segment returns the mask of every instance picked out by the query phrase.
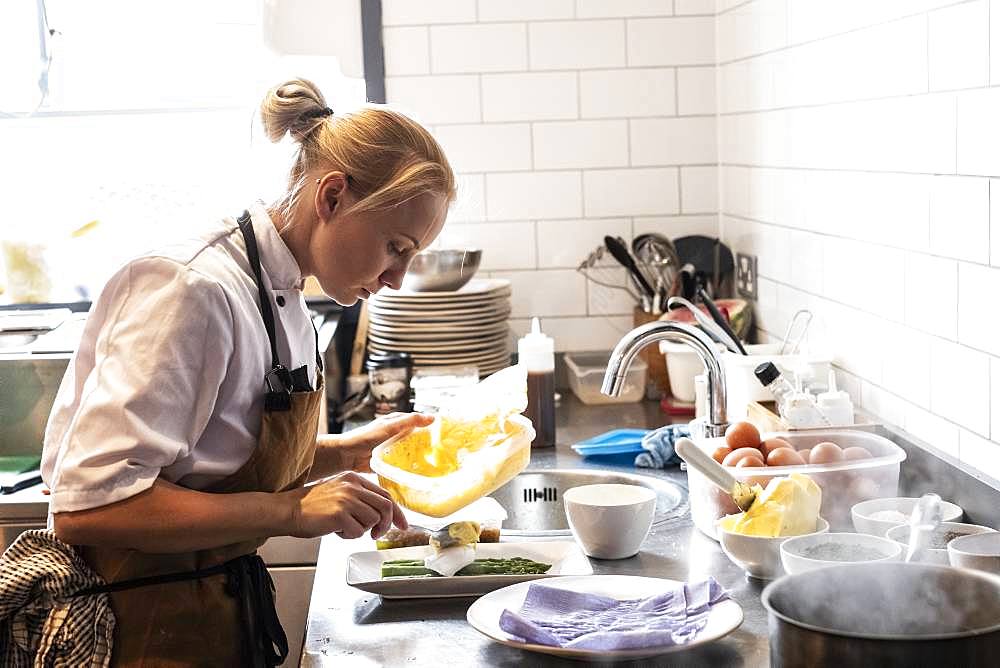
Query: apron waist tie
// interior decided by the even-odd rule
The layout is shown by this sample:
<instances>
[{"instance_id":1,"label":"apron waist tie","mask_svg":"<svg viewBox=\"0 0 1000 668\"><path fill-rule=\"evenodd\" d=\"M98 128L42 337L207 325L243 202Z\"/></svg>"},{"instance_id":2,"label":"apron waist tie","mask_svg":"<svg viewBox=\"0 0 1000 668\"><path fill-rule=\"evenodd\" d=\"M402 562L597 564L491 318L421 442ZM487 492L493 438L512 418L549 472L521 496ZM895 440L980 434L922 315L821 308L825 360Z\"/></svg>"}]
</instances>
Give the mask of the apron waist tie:
<instances>
[{"instance_id":1,"label":"apron waist tie","mask_svg":"<svg viewBox=\"0 0 1000 668\"><path fill-rule=\"evenodd\" d=\"M73 593L71 597L110 593L146 586L198 579L224 573L227 577L226 592L238 600L244 631L245 651L254 668L280 665L287 658L288 652L287 638L278 618L274 602L274 586L273 581L261 557L256 554L248 554L215 566L191 571L136 578L88 588Z\"/></svg>"}]
</instances>

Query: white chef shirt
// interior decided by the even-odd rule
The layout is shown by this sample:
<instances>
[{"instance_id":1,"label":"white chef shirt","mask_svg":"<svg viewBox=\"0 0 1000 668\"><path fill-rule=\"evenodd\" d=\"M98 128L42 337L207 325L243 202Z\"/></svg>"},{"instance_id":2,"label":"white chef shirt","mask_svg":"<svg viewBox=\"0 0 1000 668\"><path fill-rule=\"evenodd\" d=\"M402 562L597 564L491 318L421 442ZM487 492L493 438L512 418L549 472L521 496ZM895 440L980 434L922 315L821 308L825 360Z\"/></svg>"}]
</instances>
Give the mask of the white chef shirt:
<instances>
[{"instance_id":1,"label":"white chef shirt","mask_svg":"<svg viewBox=\"0 0 1000 668\"><path fill-rule=\"evenodd\" d=\"M50 513L88 509L123 500L149 488L157 477L199 490L237 471L249 459L259 436L265 373L271 369L271 352L243 239L235 219L225 219L201 236L130 261L109 280L88 316L82 340L62 381L46 429L41 475L52 491ZM309 381L316 387L315 337L302 293L303 278L297 263L260 203L250 209L260 255L264 287L272 296L279 360L290 369L307 366Z\"/></svg>"}]
</instances>

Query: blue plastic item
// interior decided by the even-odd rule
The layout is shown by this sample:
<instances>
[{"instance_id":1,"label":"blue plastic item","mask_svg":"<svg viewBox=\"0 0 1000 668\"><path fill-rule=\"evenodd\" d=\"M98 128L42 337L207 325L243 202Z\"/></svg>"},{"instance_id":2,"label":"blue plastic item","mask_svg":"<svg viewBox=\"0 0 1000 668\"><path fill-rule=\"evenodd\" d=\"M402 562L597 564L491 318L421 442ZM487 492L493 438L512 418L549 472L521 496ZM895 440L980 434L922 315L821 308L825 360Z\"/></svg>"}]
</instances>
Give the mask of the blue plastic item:
<instances>
[{"instance_id":1,"label":"blue plastic item","mask_svg":"<svg viewBox=\"0 0 1000 668\"><path fill-rule=\"evenodd\" d=\"M643 452L642 439L650 431L643 429L617 429L593 437L571 446L577 453L584 457L593 456L628 454Z\"/></svg>"}]
</instances>

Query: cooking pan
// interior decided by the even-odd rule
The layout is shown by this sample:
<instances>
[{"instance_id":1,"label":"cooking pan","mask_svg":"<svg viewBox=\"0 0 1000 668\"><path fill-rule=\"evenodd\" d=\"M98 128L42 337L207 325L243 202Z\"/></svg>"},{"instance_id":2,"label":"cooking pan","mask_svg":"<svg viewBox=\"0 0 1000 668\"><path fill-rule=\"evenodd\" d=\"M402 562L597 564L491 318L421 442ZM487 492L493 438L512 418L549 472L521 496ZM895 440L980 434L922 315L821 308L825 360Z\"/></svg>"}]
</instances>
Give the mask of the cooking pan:
<instances>
[{"instance_id":1,"label":"cooking pan","mask_svg":"<svg viewBox=\"0 0 1000 668\"><path fill-rule=\"evenodd\" d=\"M997 666L1000 661L1000 576L931 564L885 562L881 563L839 565L783 577L766 587L761 597L768 614L771 666L811 668L857 666L901 667L928 666L952 666L975 667Z\"/></svg>"}]
</instances>

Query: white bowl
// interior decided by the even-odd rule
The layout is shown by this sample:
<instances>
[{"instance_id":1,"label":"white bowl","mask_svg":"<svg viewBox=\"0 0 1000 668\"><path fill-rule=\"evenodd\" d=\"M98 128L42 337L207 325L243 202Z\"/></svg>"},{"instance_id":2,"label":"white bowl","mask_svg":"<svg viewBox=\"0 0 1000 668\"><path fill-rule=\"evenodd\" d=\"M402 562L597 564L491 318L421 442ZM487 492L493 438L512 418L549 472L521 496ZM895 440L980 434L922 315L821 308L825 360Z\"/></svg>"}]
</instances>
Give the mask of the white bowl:
<instances>
[{"instance_id":1,"label":"white bowl","mask_svg":"<svg viewBox=\"0 0 1000 668\"><path fill-rule=\"evenodd\" d=\"M690 403L695 401L696 397L695 384L695 377L703 373L705 369L701 359L693 348L686 344L663 341L659 345L660 352L664 354L671 394L677 401ZM725 345L716 342L716 348L720 356L726 349Z\"/></svg>"},{"instance_id":2,"label":"white bowl","mask_svg":"<svg viewBox=\"0 0 1000 668\"><path fill-rule=\"evenodd\" d=\"M773 579L785 573L781 562L780 547L782 543L794 537L790 536L769 537L749 536L728 531L719 526L717 532L721 547L732 562L743 568L748 576L761 579ZM817 531L801 536L809 536L828 533L830 524L823 518L817 518Z\"/></svg>"},{"instance_id":3,"label":"white bowl","mask_svg":"<svg viewBox=\"0 0 1000 668\"><path fill-rule=\"evenodd\" d=\"M992 528L973 524L950 522L941 522L934 532L935 537L952 532L961 533L962 535L977 534L996 531ZM928 548L924 549L915 561L923 563L932 563L949 565L949 551L945 548ZM908 542L910 528L908 524L894 526L887 532L886 537L899 543L903 546L905 559L905 552Z\"/></svg>"},{"instance_id":4,"label":"white bowl","mask_svg":"<svg viewBox=\"0 0 1000 668\"><path fill-rule=\"evenodd\" d=\"M952 540L947 547L949 561L952 566L966 568L970 568L1000 575L1000 532L993 531L963 536Z\"/></svg>"},{"instance_id":5,"label":"white bowl","mask_svg":"<svg viewBox=\"0 0 1000 668\"><path fill-rule=\"evenodd\" d=\"M857 503L851 509L851 516L856 532L884 537L889 529L907 522L918 499L906 497L890 497L873 499ZM942 522L957 522L963 517L963 509L954 503L941 501ZM881 511L895 511L901 513L906 519L902 520L878 519L871 516Z\"/></svg>"},{"instance_id":6,"label":"white bowl","mask_svg":"<svg viewBox=\"0 0 1000 668\"><path fill-rule=\"evenodd\" d=\"M860 533L828 533L824 534L814 534L789 538L780 545L781 562L786 572L792 574L808 571L827 566L848 563L868 563L882 561L895 561L901 558L902 546L895 542L886 538ZM825 559L809 556L811 551L825 545L842 546L846 548L859 547L878 552L882 555L877 558L863 558Z\"/></svg>"},{"instance_id":7,"label":"white bowl","mask_svg":"<svg viewBox=\"0 0 1000 668\"><path fill-rule=\"evenodd\" d=\"M656 506L656 495L653 490L638 485L618 484L595 484L569 488L563 495L564 506L572 534L585 553L591 557L603 559L621 559L635 555L651 528Z\"/></svg>"}]
</instances>

